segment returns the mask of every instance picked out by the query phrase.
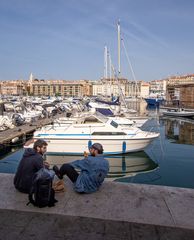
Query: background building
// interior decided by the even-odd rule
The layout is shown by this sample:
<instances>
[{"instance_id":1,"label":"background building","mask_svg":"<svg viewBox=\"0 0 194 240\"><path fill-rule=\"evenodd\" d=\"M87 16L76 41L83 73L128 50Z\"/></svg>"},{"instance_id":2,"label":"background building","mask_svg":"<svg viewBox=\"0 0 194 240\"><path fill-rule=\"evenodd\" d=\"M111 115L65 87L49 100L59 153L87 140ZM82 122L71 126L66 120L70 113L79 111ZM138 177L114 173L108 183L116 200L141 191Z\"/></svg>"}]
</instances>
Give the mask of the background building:
<instances>
[{"instance_id":1,"label":"background building","mask_svg":"<svg viewBox=\"0 0 194 240\"><path fill-rule=\"evenodd\" d=\"M0 94L3 95L25 95L26 93L26 87L27 83L26 81L18 80L13 81L9 80L11 81L0 81Z\"/></svg>"},{"instance_id":2,"label":"background building","mask_svg":"<svg viewBox=\"0 0 194 240\"><path fill-rule=\"evenodd\" d=\"M127 90L126 85L128 84L128 80L126 79L119 79L119 80L112 78L105 78L107 79L102 79L98 81L93 81L92 84L92 95L96 96L100 95L105 96L120 96L122 90L122 92L126 97L127 93Z\"/></svg>"},{"instance_id":3,"label":"background building","mask_svg":"<svg viewBox=\"0 0 194 240\"><path fill-rule=\"evenodd\" d=\"M167 87L166 96L167 104L171 105L177 105L180 107L184 107L193 108L194 106L194 74L189 74L191 75L175 76L169 77L167 80Z\"/></svg>"},{"instance_id":4,"label":"background building","mask_svg":"<svg viewBox=\"0 0 194 240\"><path fill-rule=\"evenodd\" d=\"M154 80L149 82L150 86L150 94L153 94L164 95L166 94L166 90L167 80L165 79L161 79L163 80Z\"/></svg>"},{"instance_id":5,"label":"background building","mask_svg":"<svg viewBox=\"0 0 194 240\"><path fill-rule=\"evenodd\" d=\"M76 81L56 80L42 80L34 79L30 85L30 95L39 96L59 96L72 97L77 96L81 97L86 96L90 96L92 93L91 89L91 85L88 81L84 80Z\"/></svg>"}]
</instances>

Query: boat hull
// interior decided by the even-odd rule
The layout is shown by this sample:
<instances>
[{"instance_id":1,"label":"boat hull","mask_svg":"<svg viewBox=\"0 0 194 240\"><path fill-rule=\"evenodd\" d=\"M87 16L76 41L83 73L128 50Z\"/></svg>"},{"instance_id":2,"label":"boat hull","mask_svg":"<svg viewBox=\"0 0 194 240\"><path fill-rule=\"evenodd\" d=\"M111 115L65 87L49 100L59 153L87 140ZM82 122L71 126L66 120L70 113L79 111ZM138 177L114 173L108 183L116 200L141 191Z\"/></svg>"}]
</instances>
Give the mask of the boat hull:
<instances>
[{"instance_id":1,"label":"boat hull","mask_svg":"<svg viewBox=\"0 0 194 240\"><path fill-rule=\"evenodd\" d=\"M84 151L88 152L90 147L93 143L97 142L101 143L104 149L104 154L107 155L123 154L131 152L136 152L141 151L147 147L158 135L156 135L151 138L137 139L110 139L95 138L81 139L45 139L48 143L47 151L47 155L55 155L59 154L64 155L83 155Z\"/></svg>"},{"instance_id":2,"label":"boat hull","mask_svg":"<svg viewBox=\"0 0 194 240\"><path fill-rule=\"evenodd\" d=\"M177 111L165 111L167 112L163 112L163 115L175 117L194 117L194 112L179 111L175 112Z\"/></svg>"},{"instance_id":3,"label":"boat hull","mask_svg":"<svg viewBox=\"0 0 194 240\"><path fill-rule=\"evenodd\" d=\"M144 98L148 105L150 105L159 106L164 100L165 99L151 98Z\"/></svg>"}]
</instances>

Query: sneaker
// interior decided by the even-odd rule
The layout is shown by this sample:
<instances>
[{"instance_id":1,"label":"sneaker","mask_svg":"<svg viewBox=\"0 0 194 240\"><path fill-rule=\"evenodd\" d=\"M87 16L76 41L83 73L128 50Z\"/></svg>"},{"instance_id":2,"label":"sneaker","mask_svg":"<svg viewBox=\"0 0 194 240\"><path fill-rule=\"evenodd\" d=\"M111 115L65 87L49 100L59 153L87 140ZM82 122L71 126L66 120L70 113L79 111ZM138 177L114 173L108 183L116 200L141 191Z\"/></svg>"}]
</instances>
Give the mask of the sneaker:
<instances>
[{"instance_id":1,"label":"sneaker","mask_svg":"<svg viewBox=\"0 0 194 240\"><path fill-rule=\"evenodd\" d=\"M63 179L63 176L61 176L59 169L55 164L53 167L53 170L59 179Z\"/></svg>"}]
</instances>

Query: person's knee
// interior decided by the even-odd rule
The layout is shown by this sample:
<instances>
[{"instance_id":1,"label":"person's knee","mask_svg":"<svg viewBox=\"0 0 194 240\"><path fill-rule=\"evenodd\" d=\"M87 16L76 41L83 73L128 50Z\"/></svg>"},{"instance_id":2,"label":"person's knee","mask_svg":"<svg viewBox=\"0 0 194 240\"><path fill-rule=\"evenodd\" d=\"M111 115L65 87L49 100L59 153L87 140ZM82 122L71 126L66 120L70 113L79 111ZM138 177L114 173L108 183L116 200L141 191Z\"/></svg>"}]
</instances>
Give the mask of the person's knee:
<instances>
[{"instance_id":1,"label":"person's knee","mask_svg":"<svg viewBox=\"0 0 194 240\"><path fill-rule=\"evenodd\" d=\"M66 163L62 165L60 169L60 172L64 172L63 173L68 171L69 170L73 168L70 164Z\"/></svg>"}]
</instances>

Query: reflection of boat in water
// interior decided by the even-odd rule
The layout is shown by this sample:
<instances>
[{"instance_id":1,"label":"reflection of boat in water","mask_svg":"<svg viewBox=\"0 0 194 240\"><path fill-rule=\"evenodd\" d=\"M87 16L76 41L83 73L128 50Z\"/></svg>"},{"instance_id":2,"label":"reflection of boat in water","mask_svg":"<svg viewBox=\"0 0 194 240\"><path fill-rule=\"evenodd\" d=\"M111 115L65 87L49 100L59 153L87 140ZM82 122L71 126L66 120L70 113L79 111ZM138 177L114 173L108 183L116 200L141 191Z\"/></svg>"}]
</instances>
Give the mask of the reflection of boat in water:
<instances>
[{"instance_id":1,"label":"reflection of boat in water","mask_svg":"<svg viewBox=\"0 0 194 240\"><path fill-rule=\"evenodd\" d=\"M124 154L126 155L118 155L108 156L104 157L109 161L110 168L109 173L107 179L110 180L114 180L125 177L129 176L133 176L137 174L139 172L145 172L153 170L158 167L158 164L151 160L149 156L144 152L142 151L143 152ZM46 155L46 160L52 165L56 164L59 166L63 164L63 163L67 163L76 160L75 156L54 155L56 156ZM76 159L82 159L82 157L80 157Z\"/></svg>"},{"instance_id":2,"label":"reflection of boat in water","mask_svg":"<svg viewBox=\"0 0 194 240\"><path fill-rule=\"evenodd\" d=\"M146 153L142 151L143 152L127 154L126 155L110 156L106 157L106 158L109 162L110 166L109 174L108 175L108 179L113 180L129 176L133 176L137 174L139 172L145 172L153 170L159 166L153 161L150 158Z\"/></svg>"},{"instance_id":3,"label":"reflection of boat in water","mask_svg":"<svg viewBox=\"0 0 194 240\"><path fill-rule=\"evenodd\" d=\"M194 128L194 120L192 119L181 117L178 118L166 116L165 117L161 117L161 122L162 120L164 127L165 125L165 134L168 139L172 139L175 143L182 144L189 144L194 145L194 134L193 136Z\"/></svg>"}]
</instances>

